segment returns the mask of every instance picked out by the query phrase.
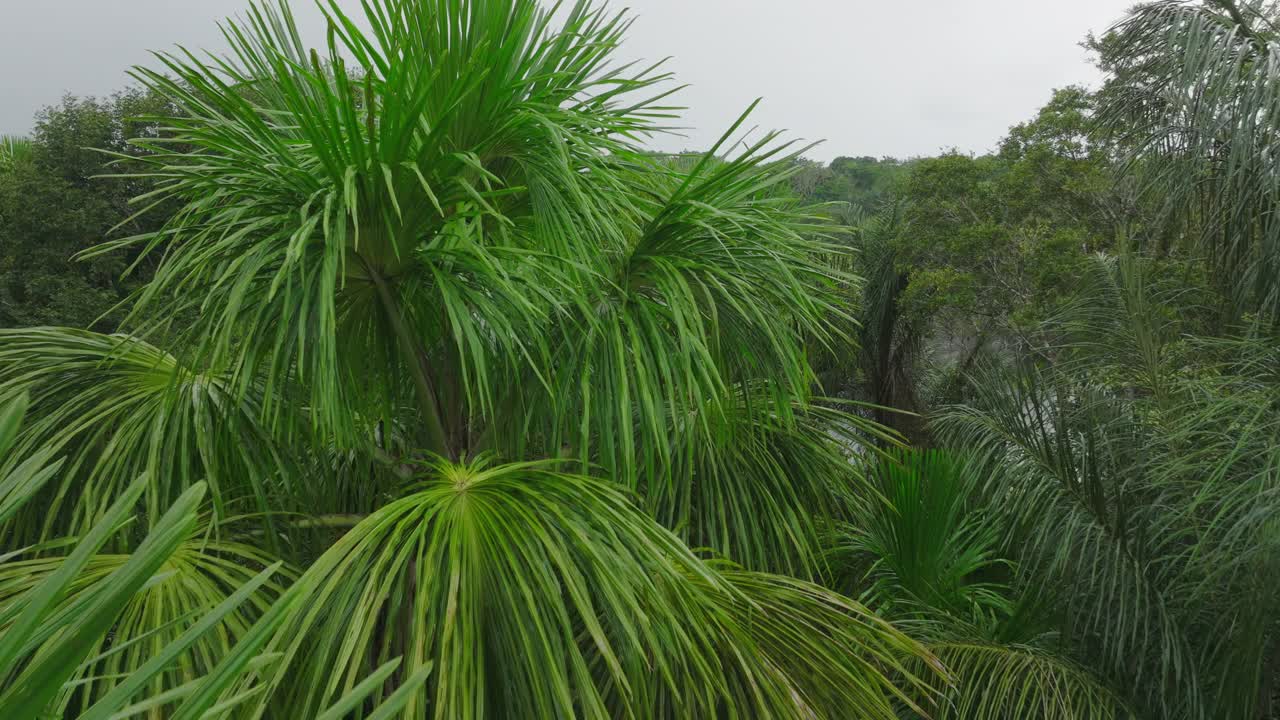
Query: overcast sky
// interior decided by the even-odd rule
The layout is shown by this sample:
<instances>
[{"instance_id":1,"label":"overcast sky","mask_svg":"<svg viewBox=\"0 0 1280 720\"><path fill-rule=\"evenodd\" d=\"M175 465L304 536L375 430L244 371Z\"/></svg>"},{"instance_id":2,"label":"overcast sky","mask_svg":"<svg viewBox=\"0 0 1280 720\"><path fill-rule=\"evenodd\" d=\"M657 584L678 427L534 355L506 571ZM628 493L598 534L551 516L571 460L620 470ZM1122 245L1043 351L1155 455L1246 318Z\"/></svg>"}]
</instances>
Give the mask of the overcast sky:
<instances>
[{"instance_id":1,"label":"overcast sky","mask_svg":"<svg viewBox=\"0 0 1280 720\"><path fill-rule=\"evenodd\" d=\"M627 57L657 60L668 56L680 82L692 85L678 97L685 107L686 137L660 141L660 149L702 148L713 142L755 97L765 99L753 118L755 126L788 130L793 137L826 141L809 155L825 160L838 155L928 155L950 147L978 153L992 148L1010 125L1030 117L1048 98L1052 88L1074 83L1093 84L1099 79L1079 43L1089 31L1101 32L1118 19L1133 0L634 0L612 4L631 7L637 18L624 50ZM0 133L27 133L36 110L65 94L107 94L128 84L127 68L151 62L147 50L169 48L178 42L190 48L223 49L215 21L243 10L248 0L0 0ZM321 29L309 0L295 0L306 33ZM359 0L341 0L356 11Z\"/></svg>"}]
</instances>

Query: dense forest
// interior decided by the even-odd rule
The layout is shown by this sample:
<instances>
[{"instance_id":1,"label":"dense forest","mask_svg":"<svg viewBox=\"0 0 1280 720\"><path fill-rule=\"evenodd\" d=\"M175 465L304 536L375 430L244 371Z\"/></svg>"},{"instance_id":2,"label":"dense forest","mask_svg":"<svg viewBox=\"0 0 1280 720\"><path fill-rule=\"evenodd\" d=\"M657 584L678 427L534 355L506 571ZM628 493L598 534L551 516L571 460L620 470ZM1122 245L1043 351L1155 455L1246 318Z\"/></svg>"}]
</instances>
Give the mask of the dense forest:
<instances>
[{"instance_id":1,"label":"dense forest","mask_svg":"<svg viewBox=\"0 0 1280 720\"><path fill-rule=\"evenodd\" d=\"M534 0L366 0L359 18L326 1L327 45L312 50L299 35L288 3L256 5L226 27L227 57L163 52L132 86L106 99L70 97L38 113L31 136L0 138L0 718L1002 718L1280 719L1280 6L1258 0L1164 0L1142 3L1086 44L1106 79L1097 87L1045 88L1045 105L983 155L808 160L809 149L775 133L742 141L750 108L714 147L670 156L647 149L679 113L665 68L617 63L629 16L585 1L552 13Z\"/></svg>"}]
</instances>

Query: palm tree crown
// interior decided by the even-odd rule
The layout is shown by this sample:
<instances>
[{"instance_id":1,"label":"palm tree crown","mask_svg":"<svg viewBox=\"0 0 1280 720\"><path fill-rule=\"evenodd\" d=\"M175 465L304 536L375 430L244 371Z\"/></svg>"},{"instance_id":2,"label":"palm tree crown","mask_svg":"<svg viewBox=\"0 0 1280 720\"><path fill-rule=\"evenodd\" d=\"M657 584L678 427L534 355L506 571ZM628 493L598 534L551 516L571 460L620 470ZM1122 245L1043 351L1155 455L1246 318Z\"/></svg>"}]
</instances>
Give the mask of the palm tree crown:
<instances>
[{"instance_id":1,"label":"palm tree crown","mask_svg":"<svg viewBox=\"0 0 1280 720\"><path fill-rule=\"evenodd\" d=\"M305 48L287 4L254 6L245 20L224 25L230 57L159 54L160 70L137 69L136 78L179 110L123 161L156 187L138 202L182 207L159 233L110 241L90 253L130 247L163 256L154 280L132 301L126 334L111 337L60 329L5 331L0 347L0 398L30 392L33 421L16 443L20 455L48 447L68 458L42 518L7 521L13 536L40 543L98 523L108 498L141 474L143 518L155 519L196 480L207 480L211 503L201 525L210 541L191 547L173 567L192 592L146 591L125 614L173 623L244 581L216 568L288 558L292 585L264 584L224 629L258 638L273 661L242 673L237 710L254 717L278 713L311 716L362 690L417 717L808 717L841 714L889 718L927 695L934 662L924 649L849 599L779 572L814 577L820 534L860 482L846 449L878 427L819 402L804 347L845 337L848 276L837 270L841 249L824 222L782 190L797 151L771 133L728 152L741 121L707 154L687 164L645 154L639 143L675 117L660 68L612 63L629 20L584 1L550 12L531 0L370 0L359 19L324 1L328 32L323 50ZM112 689L125 655L98 666L98 681L62 691L62 703L87 703ZM228 643L204 642L191 672L212 671ZM147 631L124 622L124 636Z\"/></svg>"}]
</instances>

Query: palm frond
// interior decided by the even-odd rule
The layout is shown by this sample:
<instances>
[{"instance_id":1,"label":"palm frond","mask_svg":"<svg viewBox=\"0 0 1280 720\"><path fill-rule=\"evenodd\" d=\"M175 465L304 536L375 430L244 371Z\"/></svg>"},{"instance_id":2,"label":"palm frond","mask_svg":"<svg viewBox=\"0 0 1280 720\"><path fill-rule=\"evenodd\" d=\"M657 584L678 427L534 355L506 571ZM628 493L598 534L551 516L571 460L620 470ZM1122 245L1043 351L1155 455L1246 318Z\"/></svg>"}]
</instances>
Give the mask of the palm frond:
<instances>
[{"instance_id":1,"label":"palm frond","mask_svg":"<svg viewBox=\"0 0 1280 720\"><path fill-rule=\"evenodd\" d=\"M267 511L268 482L288 481L287 463L267 429L257 421L262 412L255 398L238 401L222 375L191 370L169 354L135 338L56 328L0 330L0 402L21 395L30 396L30 419L13 446L17 456L68 456L59 479L44 490L45 513L10 521L6 535L9 551L31 542L82 532L97 523L106 506L131 478L146 474L149 484L143 500L147 516L155 519L185 490L200 480L208 483L216 520L229 516L228 505L247 500L260 511ZM16 460L0 467L13 468Z\"/></svg>"},{"instance_id":2,"label":"palm frond","mask_svg":"<svg viewBox=\"0 0 1280 720\"><path fill-rule=\"evenodd\" d=\"M947 642L931 644L931 649L954 678L954 685L942 698L933 716L938 719L991 720L1013 717L1041 720L1074 720L1078 718L1120 719L1136 717L1118 696L1088 672L1070 662L1031 647L990 645L978 643Z\"/></svg>"},{"instance_id":3,"label":"palm frond","mask_svg":"<svg viewBox=\"0 0 1280 720\"><path fill-rule=\"evenodd\" d=\"M1060 602L1070 618L1063 634L1080 638L1116 677L1130 675L1129 684L1166 712L1200 718L1205 709L1189 628L1179 622L1170 596L1171 569L1148 560L1160 556L1147 532L1155 506L1136 465L1145 437L1131 406L1100 388L1073 384L1062 377L1026 366L1006 372L992 371L973 380L979 396L974 405L947 408L934 425L949 447L965 447L988 475L990 505L1008 514L1008 546L1015 549L1025 584L1058 583Z\"/></svg>"},{"instance_id":4,"label":"palm frond","mask_svg":"<svg viewBox=\"0 0 1280 720\"><path fill-rule=\"evenodd\" d=\"M784 418L790 416L793 400L807 397L814 376L804 355L804 338L834 341L831 319L847 313L837 285L844 278L829 261L840 252L817 217L779 192L789 177L784 165L795 153L770 134L732 158L719 158L714 147L690 169L665 168L630 174L638 208L626 227L625 246L592 262L597 271L555 343L552 423L544 431L553 447L568 446L587 462L601 465L608 473L635 488L640 478L657 476L676 454L689 451L690 444L715 442L715 425L741 402L757 403ZM671 444L671 427L685 427L686 445Z\"/></svg>"},{"instance_id":5,"label":"palm frond","mask_svg":"<svg viewBox=\"0 0 1280 720\"><path fill-rule=\"evenodd\" d=\"M1115 80L1104 94L1100 119L1122 142L1148 190L1185 233L1191 251L1207 259L1226 302L1226 318L1233 322L1257 311L1272 319L1280 305L1280 225L1273 210L1280 199L1280 172L1275 159L1280 136L1280 44L1260 13L1243 13L1236 2L1191 2L1184 0L1163 0L1140 5L1113 30Z\"/></svg>"},{"instance_id":6,"label":"palm frond","mask_svg":"<svg viewBox=\"0 0 1280 720\"><path fill-rule=\"evenodd\" d=\"M31 160L34 146L29 138L11 135L0 135L0 172L6 172L11 171L16 167Z\"/></svg>"},{"instance_id":7,"label":"palm frond","mask_svg":"<svg viewBox=\"0 0 1280 720\"><path fill-rule=\"evenodd\" d=\"M0 526L10 520L23 506L59 470L62 460L53 461L54 451L50 448L42 448L20 462L4 462L18 438L19 430L30 402L28 394L22 393L0 405Z\"/></svg>"},{"instance_id":8,"label":"palm frond","mask_svg":"<svg viewBox=\"0 0 1280 720\"><path fill-rule=\"evenodd\" d=\"M654 70L611 67L608 60L628 22L581 2L564 14L559 29L534 0L379 0L364 5L366 32L334 3L322 3L331 32L325 54L304 51L289 6L255 5L247 21L224 27L234 57L203 60L189 54L161 55L164 71L137 70L139 79L187 113L164 121L168 139L151 142L140 173L161 183L154 197L178 199L185 206L160 234L110 243L99 250L132 245L165 248L165 261L138 304L133 323L144 331L165 323L172 307L218 309L199 315L185 332L196 355L235 371L237 386L302 384L313 421L349 441L357 434L349 411L382 400L387 371L368 377L342 361L361 351L364 334L343 329L401 325L392 344L395 375L412 378L429 444L442 453L448 443L448 385L465 377L485 408L498 359L524 364L523 327L497 335L485 322L517 323L542 303L518 268L540 252L559 251L572 257L620 242L615 219L628 199L607 167L609 153L626 153L633 137L654 130L667 111L645 94L667 76ZM424 300L441 310L412 325L399 295L412 282L427 286L410 311L424 313ZM501 306L477 288L476 281L509 291ZM507 355L496 358L486 352L497 337ZM494 312L471 313L486 302ZM175 153L172 144L196 149Z\"/></svg>"},{"instance_id":9,"label":"palm frond","mask_svg":"<svg viewBox=\"0 0 1280 720\"><path fill-rule=\"evenodd\" d=\"M693 434L693 438L676 436L671 445L690 449L678 452L653 478L646 478L639 489L644 505L664 526L674 529L691 547L708 548L751 570L787 573L799 577L815 577L823 566L822 543L834 518L843 515L852 498L865 493L867 482L850 457L872 443L884 440L883 430L860 416L833 406L797 403L786 416L771 412L768 397L742 398L720 416L706 420L697 412L674 431Z\"/></svg>"},{"instance_id":10,"label":"palm frond","mask_svg":"<svg viewBox=\"0 0 1280 720\"><path fill-rule=\"evenodd\" d=\"M164 652L185 630L242 589L253 586L254 592L239 599L235 610L220 614L220 622L187 646L171 667L165 667L146 683L148 692L158 696L167 689L191 683L210 672L283 591L280 581L289 577L276 568L273 580L254 581L259 570L278 565L261 551L241 543L193 538L174 548L151 581L134 592L115 617L110 634L91 650L57 704L73 713L82 712L116 688L124 677ZM13 559L0 566L0 615L63 565L64 557L53 555L32 559ZM95 554L68 586L58 612L83 604L85 599L101 592L101 582L129 562L129 555Z\"/></svg>"},{"instance_id":11,"label":"palm frond","mask_svg":"<svg viewBox=\"0 0 1280 720\"><path fill-rule=\"evenodd\" d=\"M407 671L433 662L437 673L406 708L414 715L453 718L525 713L537 715L668 717L713 714L725 708L744 716L810 717L812 713L853 711L865 717L891 717L889 699L897 694L882 668L900 667L921 652L911 641L848 602L798 581L749 575L724 577L694 557L674 536L645 516L622 488L604 481L553 472L548 462L495 466L483 460L464 465L438 464L428 468L415 492L382 508L348 533L297 582L297 609L268 648L284 654L279 671L268 677L272 693L257 714L276 706L305 714L356 685L361 674L392 656L404 654ZM392 634L380 629L393 621L399 629Z\"/></svg>"},{"instance_id":12,"label":"palm frond","mask_svg":"<svg viewBox=\"0 0 1280 720\"><path fill-rule=\"evenodd\" d=\"M964 618L986 614L1012 612L1011 602L992 581L1006 574L1005 562L999 553L998 527L981 514L979 474L967 464L937 450L897 452L879 459L869 472L871 491L863 494L853 505L852 521L842 526L832 551L831 568L843 579L840 586L892 618L904 614L894 604L905 604L907 616L916 608L928 608Z\"/></svg>"}]
</instances>

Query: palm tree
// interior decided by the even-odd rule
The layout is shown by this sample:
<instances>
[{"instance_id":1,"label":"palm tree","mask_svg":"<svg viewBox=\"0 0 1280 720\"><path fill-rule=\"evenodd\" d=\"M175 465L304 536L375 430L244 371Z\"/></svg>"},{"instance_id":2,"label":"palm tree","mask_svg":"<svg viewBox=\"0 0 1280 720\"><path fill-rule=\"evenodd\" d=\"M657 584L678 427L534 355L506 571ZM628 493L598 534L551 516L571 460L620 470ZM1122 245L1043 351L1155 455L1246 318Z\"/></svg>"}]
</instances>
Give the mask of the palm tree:
<instances>
[{"instance_id":1,"label":"palm tree","mask_svg":"<svg viewBox=\"0 0 1280 720\"><path fill-rule=\"evenodd\" d=\"M858 366L865 384L864 394L876 407L873 416L877 422L894 428L916 443L927 442L924 425L914 414L923 410L918 387L919 364L924 351L927 329L923 320L904 312L900 304L909 283L909 275L895 246L898 234L902 232L901 209L895 204L884 207L882 213L864 222L859 230L861 260L866 273L859 305Z\"/></svg>"},{"instance_id":2,"label":"palm tree","mask_svg":"<svg viewBox=\"0 0 1280 720\"><path fill-rule=\"evenodd\" d=\"M832 545L831 566L841 571L836 585L863 600L897 625L907 629L944 663L953 679L931 716L942 718L1120 718L1133 716L1120 695L1063 649L1051 622L1045 616L1044 592L1014 586L1018 568L1002 541L1001 512L988 506L983 487L987 475L979 465L939 450L896 451L876 461L871 477L877 491L860 497L852 506L851 521L841 526Z\"/></svg>"},{"instance_id":3,"label":"palm tree","mask_svg":"<svg viewBox=\"0 0 1280 720\"><path fill-rule=\"evenodd\" d=\"M1097 670L1131 706L1154 718L1251 718L1272 716L1279 655L1275 587L1280 580L1274 552L1280 545L1276 483L1280 475L1280 387L1275 370L1280 364L1273 339L1192 335L1200 298L1176 283L1160 283L1150 261L1128 257L1100 260L1080 302L1057 320L1063 340L1059 362L1047 367L1028 365L983 374L974 404L947 408L934 425L949 447L965 448L982 468L984 507L1003 518L1004 542L1018 568L1013 585L1031 592L1053 587L1049 600L1063 639L1057 651Z\"/></svg>"},{"instance_id":4,"label":"palm tree","mask_svg":"<svg viewBox=\"0 0 1280 720\"><path fill-rule=\"evenodd\" d=\"M1274 70L1280 59L1280 24L1274 4L1255 0L1162 0L1140 5L1100 43L1104 67L1114 75L1101 95L1100 118L1105 129L1117 139L1155 207L1164 210L1154 228L1171 227L1168 231L1134 238L1148 251L1181 249L1207 261L1224 302L1221 311L1229 323L1260 313L1273 322L1280 314L1280 227L1272 210L1280 199L1280 174L1275 153L1280 140L1277 109L1280 102L1280 78Z\"/></svg>"},{"instance_id":5,"label":"palm tree","mask_svg":"<svg viewBox=\"0 0 1280 720\"><path fill-rule=\"evenodd\" d=\"M243 638L261 638L265 655L222 699L243 715L319 716L331 705L363 717L385 716L372 703L395 700L409 717L884 717L928 701L938 664L924 648L858 604L810 582L821 566L820 537L863 480L845 450L881 430L815 397L805 344L839 342L829 318L845 316L838 246L819 217L781 193L799 150L770 134L725 154L742 121L696 162L669 165L640 151L640 142L675 118L660 68L611 63L629 20L583 2L549 13L532 0L370 0L361 19L326 1L327 47L306 50L288 7L253 6L246 20L225 25L231 57L159 54L160 70L137 69L136 78L180 110L127 161L157 189L138 199L140 210L168 202L182 207L161 232L107 242L90 254L132 248L163 255L154 280L131 302L126 334L112 336L48 327L0 334L0 400L29 392L33 418L14 448L66 456L64 472L38 493L46 512L5 520L6 552L95 528L134 477L142 476L138 528L103 546L119 558L201 480L210 492L201 536L170 567L181 583L149 587L112 625L94 681L58 690L57 708L120 694L120 679L205 608L226 599L254 568L288 559L290 586L264 583L156 689L163 693L212 672ZM29 563L58 555L42 545ZM119 560L95 557L100 573Z\"/></svg>"}]
</instances>

